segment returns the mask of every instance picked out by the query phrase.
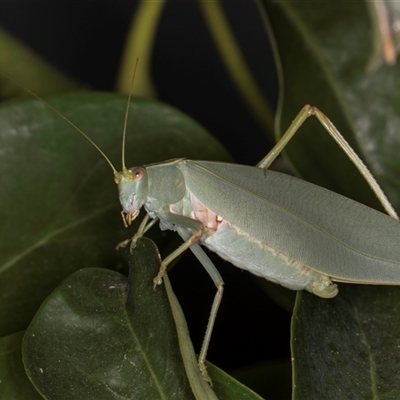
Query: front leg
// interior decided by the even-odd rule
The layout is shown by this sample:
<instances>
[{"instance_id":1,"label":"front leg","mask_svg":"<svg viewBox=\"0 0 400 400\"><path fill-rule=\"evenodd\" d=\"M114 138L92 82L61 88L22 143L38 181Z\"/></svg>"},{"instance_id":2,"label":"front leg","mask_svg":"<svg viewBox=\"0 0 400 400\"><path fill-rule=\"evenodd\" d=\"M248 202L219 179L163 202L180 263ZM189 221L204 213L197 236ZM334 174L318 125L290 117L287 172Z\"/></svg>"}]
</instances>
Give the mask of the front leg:
<instances>
[{"instance_id":1,"label":"front leg","mask_svg":"<svg viewBox=\"0 0 400 400\"><path fill-rule=\"evenodd\" d=\"M116 246L116 250L118 250L121 248L126 247L130 242L130 252L131 254L133 250L136 246L136 243L138 239L144 235L157 221L158 219L156 218L148 222L150 218L149 214L146 214L141 223L137 231L132 238L125 240L121 242Z\"/></svg>"},{"instance_id":2,"label":"front leg","mask_svg":"<svg viewBox=\"0 0 400 400\"><path fill-rule=\"evenodd\" d=\"M167 212L159 216L160 222L166 222L173 225L176 229L179 228L184 228L189 231L194 232L186 241L164 259L161 264L159 272L154 279L154 285L160 285L165 272L168 265L190 247L201 239L203 235L205 230L205 226L201 223L191 218Z\"/></svg>"}]
</instances>

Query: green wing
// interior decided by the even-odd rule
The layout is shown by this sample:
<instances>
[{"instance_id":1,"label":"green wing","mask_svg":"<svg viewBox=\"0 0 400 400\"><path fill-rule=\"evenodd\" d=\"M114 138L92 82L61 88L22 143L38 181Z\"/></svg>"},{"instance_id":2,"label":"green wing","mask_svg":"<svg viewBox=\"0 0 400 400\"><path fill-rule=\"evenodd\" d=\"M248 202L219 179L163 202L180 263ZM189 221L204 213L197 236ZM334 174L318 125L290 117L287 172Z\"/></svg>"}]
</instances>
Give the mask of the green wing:
<instances>
[{"instance_id":1,"label":"green wing","mask_svg":"<svg viewBox=\"0 0 400 400\"><path fill-rule=\"evenodd\" d=\"M400 223L386 215L338 194L291 176L254 167L223 163L185 160L178 165L185 177L186 186L200 201L217 214L237 227L279 251L298 260L316 270L340 281L379 284L400 284Z\"/></svg>"}]
</instances>

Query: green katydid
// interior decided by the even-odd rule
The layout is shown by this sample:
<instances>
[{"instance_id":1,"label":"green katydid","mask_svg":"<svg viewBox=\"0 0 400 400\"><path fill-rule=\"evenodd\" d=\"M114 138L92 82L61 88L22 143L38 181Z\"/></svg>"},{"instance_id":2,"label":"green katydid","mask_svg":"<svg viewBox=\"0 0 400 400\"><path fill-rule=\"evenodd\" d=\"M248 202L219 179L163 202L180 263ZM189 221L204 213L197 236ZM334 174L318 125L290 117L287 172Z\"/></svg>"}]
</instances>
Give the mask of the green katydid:
<instances>
[{"instance_id":1,"label":"green katydid","mask_svg":"<svg viewBox=\"0 0 400 400\"><path fill-rule=\"evenodd\" d=\"M332 298L339 292L333 281L366 284L400 285L400 226L397 215L371 173L324 114L314 107L305 106L300 112L279 142L256 167L252 167L233 164L177 159L128 169L125 165L125 142L129 97L125 117L125 125L122 144L122 171L118 172L107 157L91 139L50 104L44 103L70 124L95 146L111 166L118 186L124 224L129 227L143 206L147 213L134 238L143 235L158 219L161 229L176 230L185 242L163 260L159 273L154 280L155 285L161 284L167 265L189 247L212 278L217 288L202 348L199 357L200 368L204 371L204 363L216 316L223 292L223 279L199 244L202 244L233 264L254 274L295 290L305 289L321 297ZM353 162L370 185L390 217L338 194L293 177L269 170L268 167L307 118L314 114Z\"/></svg>"},{"instance_id":2,"label":"green katydid","mask_svg":"<svg viewBox=\"0 0 400 400\"><path fill-rule=\"evenodd\" d=\"M114 172L115 180L118 185L124 223L128 227L137 216L143 206L147 214L133 240L142 235L159 219L161 229L176 230L185 242L163 261L159 273L154 280L155 285L160 284L168 264L189 247L212 278L217 288L202 348L199 357L199 366L204 372L204 362L223 291L223 279L199 244L203 245L238 267L294 290L305 289L321 297L332 298L338 294L337 285L332 281L365 284L400 285L400 249L396 244L400 239L400 224L396 213L371 173L325 115L316 108L307 105L300 112L279 142L256 167L214 162L179 159L127 169L123 160L122 172ZM389 216L328 190L291 176L269 170L270 165L305 120L311 115L315 115L357 167L379 199Z\"/></svg>"}]
</instances>

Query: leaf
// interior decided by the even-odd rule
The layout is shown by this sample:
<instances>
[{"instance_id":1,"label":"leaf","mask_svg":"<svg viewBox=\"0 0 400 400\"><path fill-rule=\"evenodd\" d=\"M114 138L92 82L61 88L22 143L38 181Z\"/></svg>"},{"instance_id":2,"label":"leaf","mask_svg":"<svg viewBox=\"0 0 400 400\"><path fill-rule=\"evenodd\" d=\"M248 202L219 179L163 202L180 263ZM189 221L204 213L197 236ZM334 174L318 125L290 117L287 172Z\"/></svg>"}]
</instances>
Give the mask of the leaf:
<instances>
[{"instance_id":1,"label":"leaf","mask_svg":"<svg viewBox=\"0 0 400 400\"><path fill-rule=\"evenodd\" d=\"M169 302L163 285L153 289L153 279L159 270L160 260L156 246L149 239L141 238L130 258L130 271L128 279L117 272L98 268L86 268L71 275L45 300L25 334L23 344L23 360L29 377L37 389L44 397L52 400L81 397L87 399L189 399L193 397L183 364ZM259 396L214 366L208 365L219 399L261 399ZM209 398L202 395L199 399Z\"/></svg>"},{"instance_id":2,"label":"leaf","mask_svg":"<svg viewBox=\"0 0 400 400\"><path fill-rule=\"evenodd\" d=\"M134 232L135 227L127 231L122 225L117 193L110 169L99 154L69 125L40 102L35 100L4 104L0 109L0 182L2 189L0 193L1 214L0 239L0 336L4 336L26 328L42 302L60 282L72 273L82 268L95 266L124 271L124 251L115 252L115 246ZM168 106L158 103L134 99L130 108L131 117L128 126L127 151L127 164L136 165L183 156L210 159L227 158L226 152L205 130L187 116ZM121 135L126 97L100 93L88 94L81 93L51 98L47 100L91 136L111 159L120 159Z\"/></svg>"},{"instance_id":3,"label":"leaf","mask_svg":"<svg viewBox=\"0 0 400 400\"><path fill-rule=\"evenodd\" d=\"M23 348L23 359L28 375L38 390L44 397L52 400L73 398L96 399L193 399L180 354L174 327L163 285L153 290L153 279L159 270L160 260L154 246L141 247L135 251L128 279L117 272L98 268L89 268L81 270L68 277L45 301L34 318L24 337Z\"/></svg>"},{"instance_id":4,"label":"leaf","mask_svg":"<svg viewBox=\"0 0 400 400\"><path fill-rule=\"evenodd\" d=\"M139 1L133 17L129 30L125 39L125 44L118 75L116 88L119 93L130 93L147 98L155 98L157 95L157 91L152 80L151 73L151 61L156 35L158 28L160 19L163 13L165 2L163 0L156 2ZM140 79L137 79L132 88L132 74L137 65L140 72Z\"/></svg>"},{"instance_id":5,"label":"leaf","mask_svg":"<svg viewBox=\"0 0 400 400\"><path fill-rule=\"evenodd\" d=\"M212 381L206 370L200 370L197 356L195 355L193 345L191 341L187 324L181 307L173 291L168 275L165 273L163 277L163 281L170 306L171 312L176 329L178 343L184 367L192 392L196 399L213 400L218 400L215 393L212 389L210 385ZM146 242L142 238L139 245L143 246Z\"/></svg>"},{"instance_id":6,"label":"leaf","mask_svg":"<svg viewBox=\"0 0 400 400\"><path fill-rule=\"evenodd\" d=\"M10 75L20 83L27 86L35 93L40 95L70 91L78 89L78 84L57 70L42 59L29 48L25 46L2 29L0 29L0 97L3 99L19 95L26 95L26 91L7 77L3 75L5 73Z\"/></svg>"},{"instance_id":7,"label":"leaf","mask_svg":"<svg viewBox=\"0 0 400 400\"><path fill-rule=\"evenodd\" d=\"M24 332L23 331L1 338L0 339L0 385L2 398L9 400L38 400L42 399L32 384L27 377L22 361L21 345Z\"/></svg>"},{"instance_id":8,"label":"leaf","mask_svg":"<svg viewBox=\"0 0 400 400\"><path fill-rule=\"evenodd\" d=\"M240 382L217 367L207 362L208 371L212 379L213 383L213 388L217 395L219 400L263 400L260 396L244 385Z\"/></svg>"},{"instance_id":9,"label":"leaf","mask_svg":"<svg viewBox=\"0 0 400 400\"><path fill-rule=\"evenodd\" d=\"M335 399L339 398L358 399L400 399L400 390L398 382L398 366L400 362L400 317L399 313L400 295L398 288L388 287L375 287L341 284L339 296L331 300L320 299L306 292L300 294L294 311L292 332L295 385L294 399Z\"/></svg>"}]
</instances>

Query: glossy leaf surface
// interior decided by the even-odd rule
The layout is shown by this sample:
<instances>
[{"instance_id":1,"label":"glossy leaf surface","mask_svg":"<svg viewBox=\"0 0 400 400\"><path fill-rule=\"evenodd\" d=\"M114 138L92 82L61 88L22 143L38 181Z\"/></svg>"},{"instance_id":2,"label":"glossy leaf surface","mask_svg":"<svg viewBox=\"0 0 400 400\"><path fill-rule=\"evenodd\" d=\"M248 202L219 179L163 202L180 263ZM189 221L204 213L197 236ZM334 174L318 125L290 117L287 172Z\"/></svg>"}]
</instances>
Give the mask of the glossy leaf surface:
<instances>
[{"instance_id":1,"label":"glossy leaf surface","mask_svg":"<svg viewBox=\"0 0 400 400\"><path fill-rule=\"evenodd\" d=\"M398 288L388 287L375 287L348 285L341 285L339 296L329 301L304 293L299 294L293 317L292 341L295 385L294 399L328 399L347 398L365 399L369 398L382 399L396 399L400 397L398 366L400 362L400 354L397 350L400 345L400 315L399 308L400 296Z\"/></svg>"},{"instance_id":2,"label":"glossy leaf surface","mask_svg":"<svg viewBox=\"0 0 400 400\"><path fill-rule=\"evenodd\" d=\"M27 377L22 361L22 352L21 347L24 331L23 331L4 337L0 339L0 389L1 397L8 400L22 400L26 399L33 400L40 400L42 398Z\"/></svg>"},{"instance_id":3,"label":"glossy leaf surface","mask_svg":"<svg viewBox=\"0 0 400 400\"><path fill-rule=\"evenodd\" d=\"M159 268L159 259L156 251L134 251L134 262L128 278L114 271L96 268L83 269L68 277L45 301L36 315L26 333L23 345L24 363L28 374L37 388L46 399L61 399L82 397L86 399L194 399L187 381L169 311L169 305L162 286L153 291L153 279Z\"/></svg>"}]
</instances>

